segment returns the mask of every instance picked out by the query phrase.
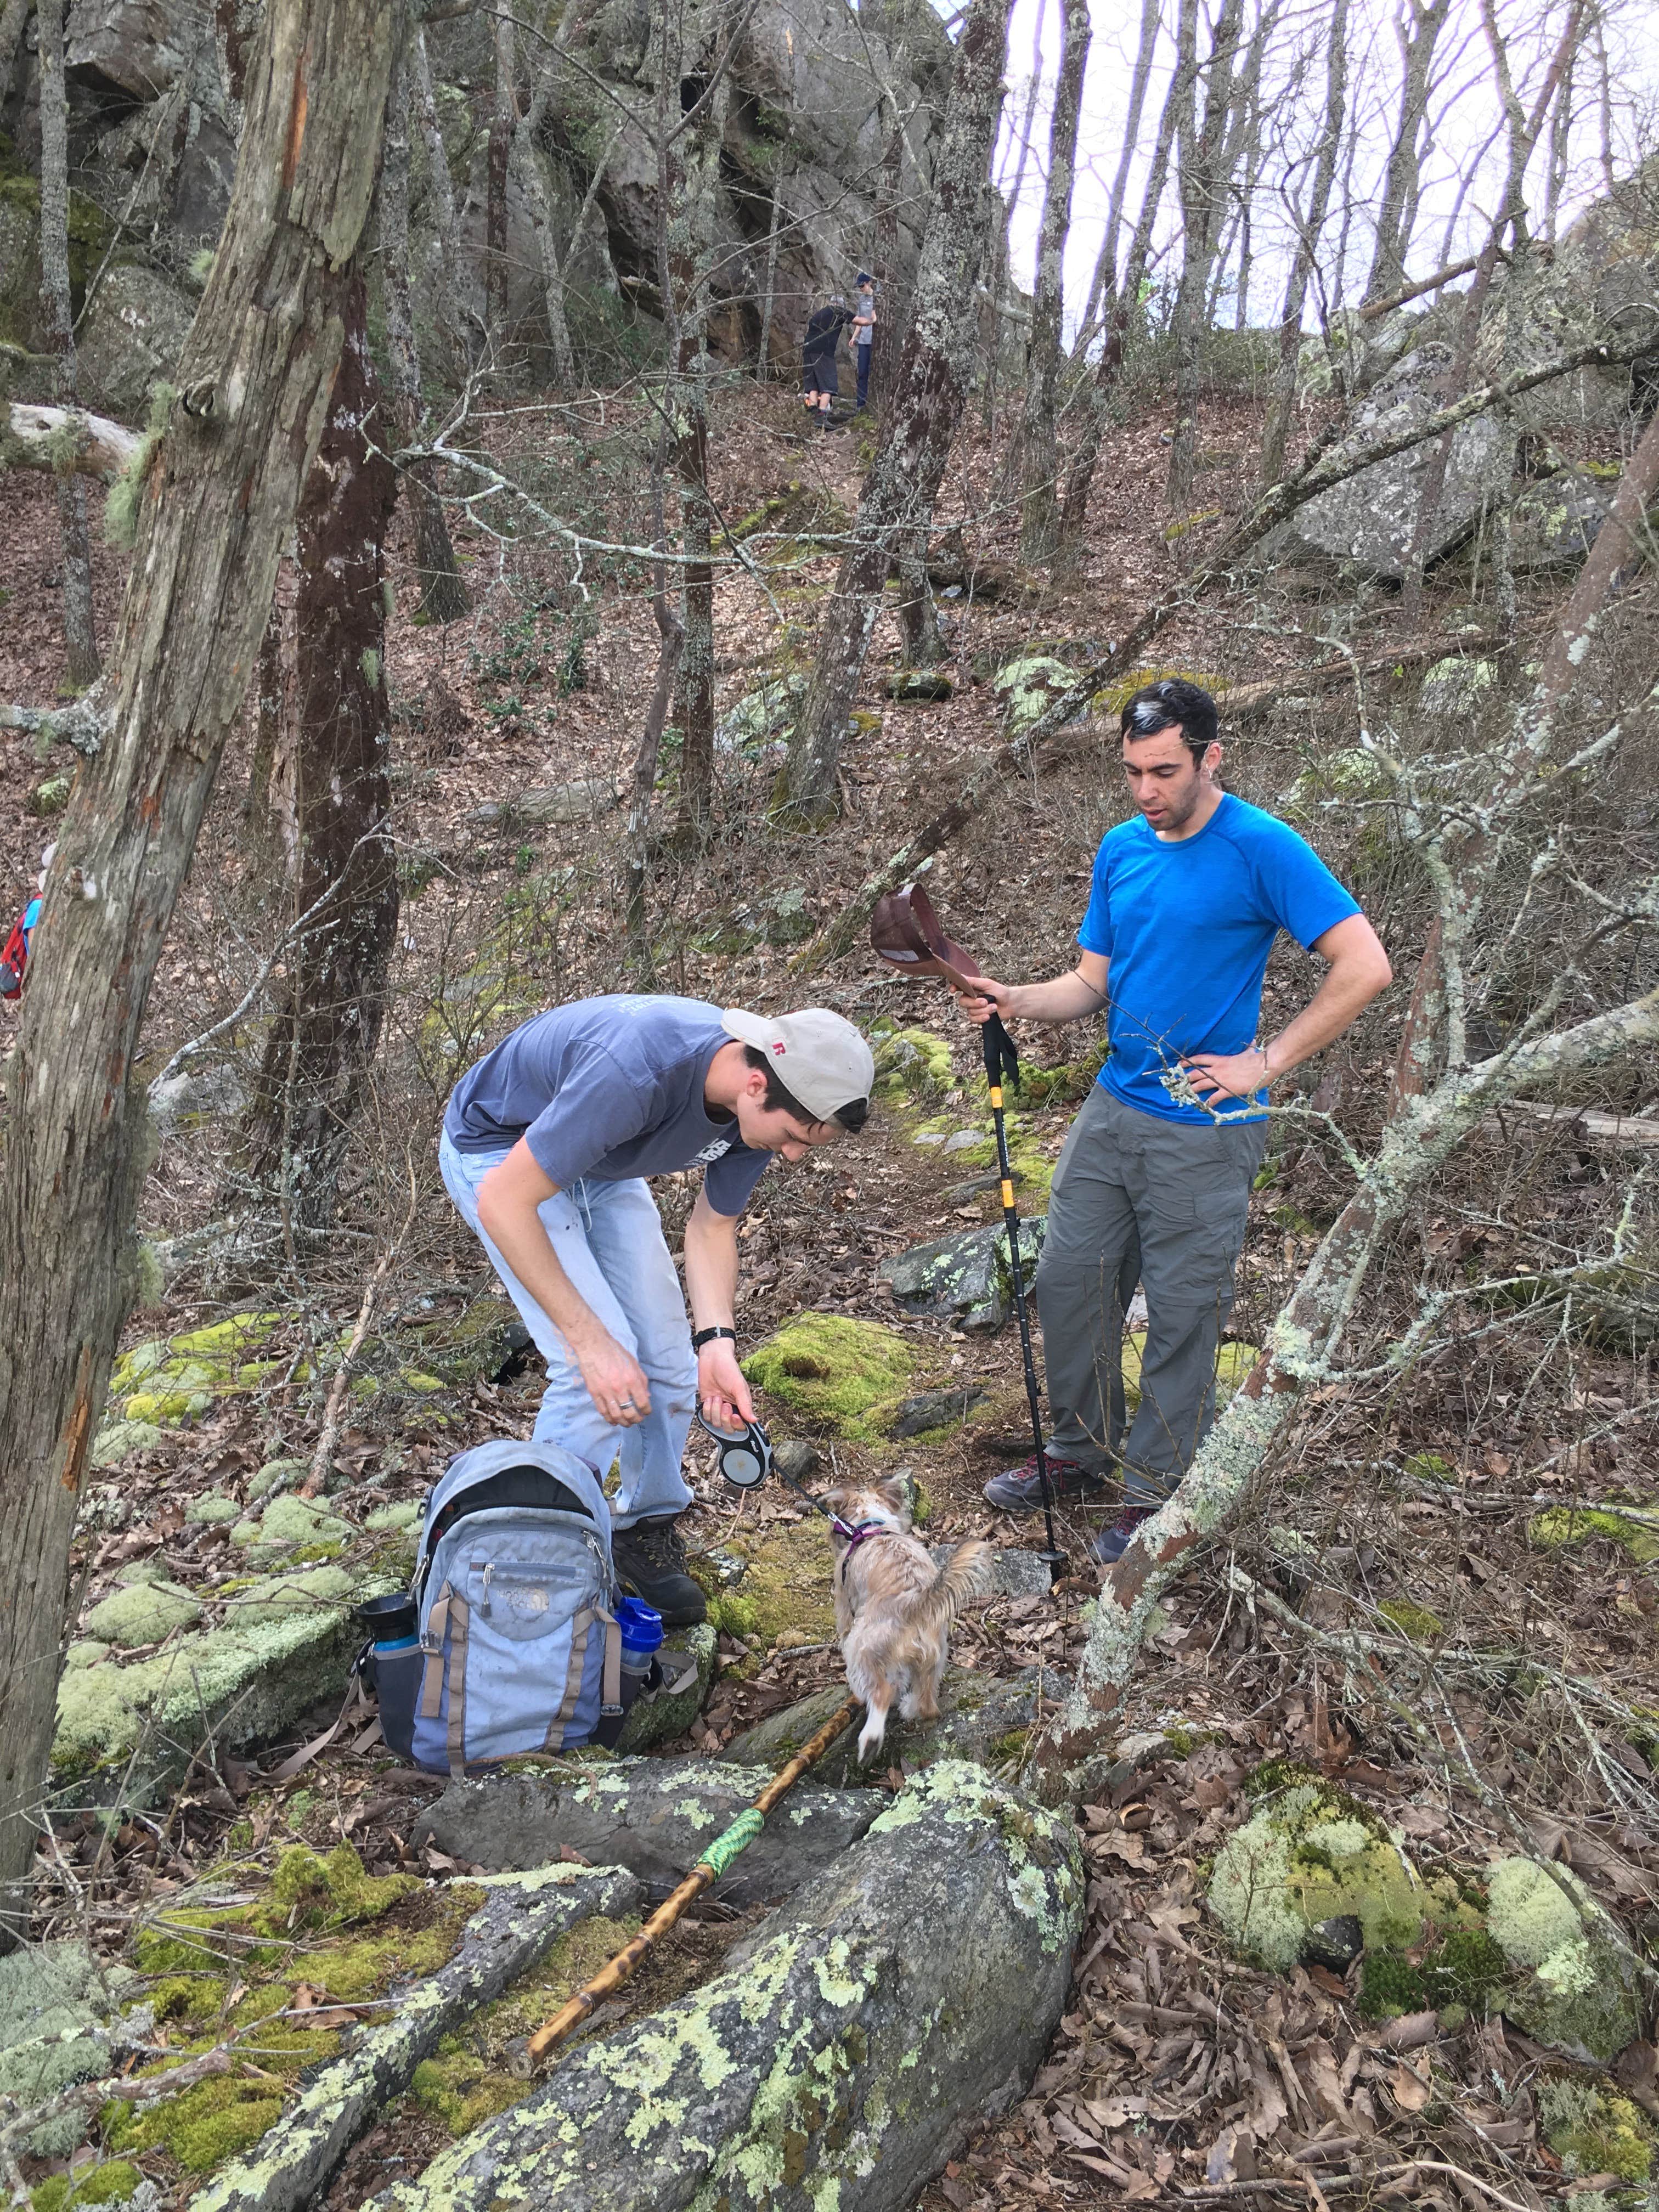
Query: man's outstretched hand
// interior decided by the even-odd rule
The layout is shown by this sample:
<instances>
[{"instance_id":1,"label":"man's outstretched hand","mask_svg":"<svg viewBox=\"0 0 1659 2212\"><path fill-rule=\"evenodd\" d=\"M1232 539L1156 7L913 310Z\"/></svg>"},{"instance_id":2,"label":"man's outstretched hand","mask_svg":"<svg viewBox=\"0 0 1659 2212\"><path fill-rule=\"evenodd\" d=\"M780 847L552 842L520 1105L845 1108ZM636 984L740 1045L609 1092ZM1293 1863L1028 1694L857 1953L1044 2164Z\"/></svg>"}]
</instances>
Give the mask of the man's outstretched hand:
<instances>
[{"instance_id":1,"label":"man's outstretched hand","mask_svg":"<svg viewBox=\"0 0 1659 2212\"><path fill-rule=\"evenodd\" d=\"M995 1013L1006 1020L1012 1017L1012 1001L1017 988L1005 984L988 976L975 978L974 996L951 985L951 993L959 1009L969 1020L982 1025Z\"/></svg>"},{"instance_id":2,"label":"man's outstretched hand","mask_svg":"<svg viewBox=\"0 0 1659 2212\"><path fill-rule=\"evenodd\" d=\"M730 1340L717 1338L706 1344L697 1354L699 1396L705 1416L714 1426L735 1432L754 1419L753 1398Z\"/></svg>"}]
</instances>

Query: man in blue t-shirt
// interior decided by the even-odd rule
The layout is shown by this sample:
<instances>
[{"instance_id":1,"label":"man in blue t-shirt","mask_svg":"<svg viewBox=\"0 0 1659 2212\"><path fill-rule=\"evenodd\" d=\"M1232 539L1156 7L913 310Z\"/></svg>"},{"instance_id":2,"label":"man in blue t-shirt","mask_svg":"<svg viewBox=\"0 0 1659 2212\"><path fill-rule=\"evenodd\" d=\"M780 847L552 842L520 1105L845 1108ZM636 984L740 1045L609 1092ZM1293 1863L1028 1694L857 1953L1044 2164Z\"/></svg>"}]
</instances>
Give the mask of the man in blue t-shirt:
<instances>
[{"instance_id":1,"label":"man in blue t-shirt","mask_svg":"<svg viewBox=\"0 0 1659 2212\"><path fill-rule=\"evenodd\" d=\"M1180 1480L1213 1419L1216 1355L1245 1231L1249 1193L1266 1149L1267 1085L1340 1036L1391 976L1386 952L1353 899L1302 838L1279 820L1221 790L1215 701L1197 685L1170 678L1139 690L1121 710L1121 761L1137 815L1110 830L1099 848L1074 970L1040 985L1008 986L988 978L964 1010L982 1022L994 1007L1006 1018L1066 1022L1109 1006L1109 1057L1066 1139L1053 1181L1044 1249L1036 1279L1053 1425L1048 1468L1060 1495L1088 1497L1115 1463L1124 1471L1125 1509L1093 1547L1103 1564L1121 1558L1138 1527ZM1257 1041L1261 995L1269 951L1282 929L1329 963L1314 998L1275 1037ZM1124 1315L1139 1282L1149 1310L1136 1417L1127 1433L1121 1358ZM1004 1510L1030 1511L1040 1498L1035 1458L988 1484L987 1500Z\"/></svg>"},{"instance_id":2,"label":"man in blue t-shirt","mask_svg":"<svg viewBox=\"0 0 1659 2212\"><path fill-rule=\"evenodd\" d=\"M864 1123L875 1071L860 1032L838 1014L815 1009L774 1019L687 999L644 994L601 997L557 1007L524 1024L459 1079L446 1111L439 1155L447 1190L482 1243L549 1368L534 1437L572 1449L602 1473L620 1463L613 1553L623 1585L678 1625L703 1619L702 1593L689 1574L674 1519L692 1501L680 1465L698 1399L714 1425L733 1428L753 1418L752 1398L736 1358L737 1221L772 1156L793 1160ZM684 1295L645 1178L702 1165L704 1181L684 1231Z\"/></svg>"}]
</instances>

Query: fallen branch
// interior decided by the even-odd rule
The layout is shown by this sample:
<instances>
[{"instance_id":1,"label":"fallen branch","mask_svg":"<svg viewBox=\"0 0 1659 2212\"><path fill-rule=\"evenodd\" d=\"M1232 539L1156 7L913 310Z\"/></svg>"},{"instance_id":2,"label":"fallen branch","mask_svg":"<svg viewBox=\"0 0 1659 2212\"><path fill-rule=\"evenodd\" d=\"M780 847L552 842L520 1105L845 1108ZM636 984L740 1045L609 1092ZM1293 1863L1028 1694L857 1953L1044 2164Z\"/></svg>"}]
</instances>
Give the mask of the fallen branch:
<instances>
[{"instance_id":1,"label":"fallen branch","mask_svg":"<svg viewBox=\"0 0 1659 2212\"><path fill-rule=\"evenodd\" d=\"M61 708L50 709L0 704L0 730L13 730L36 737L38 751L44 757L45 749L52 743L63 742L88 759L98 754L108 730L104 686L100 683L78 699Z\"/></svg>"},{"instance_id":2,"label":"fallen branch","mask_svg":"<svg viewBox=\"0 0 1659 2212\"><path fill-rule=\"evenodd\" d=\"M139 435L111 419L77 410L11 401L0 428L0 466L26 467L63 475L86 474L109 484L120 476L137 456L142 441Z\"/></svg>"},{"instance_id":3,"label":"fallen branch","mask_svg":"<svg viewBox=\"0 0 1659 2212\"><path fill-rule=\"evenodd\" d=\"M410 1164L410 1206L401 1231L380 1256L366 1286L355 1327L332 1381L321 1431L300 1497L307 1500L315 1498L324 1485L342 1427L346 1396L354 1364L368 1334L382 1287L413 1224L418 1206L418 1194L411 1161Z\"/></svg>"},{"instance_id":4,"label":"fallen branch","mask_svg":"<svg viewBox=\"0 0 1659 2212\"><path fill-rule=\"evenodd\" d=\"M1634 1115L1623 1115L1563 1104L1510 1099L1486 1118L1501 1129L1506 1115L1519 1115L1597 1139L1626 1145L1659 1146L1659 1120Z\"/></svg>"}]
</instances>

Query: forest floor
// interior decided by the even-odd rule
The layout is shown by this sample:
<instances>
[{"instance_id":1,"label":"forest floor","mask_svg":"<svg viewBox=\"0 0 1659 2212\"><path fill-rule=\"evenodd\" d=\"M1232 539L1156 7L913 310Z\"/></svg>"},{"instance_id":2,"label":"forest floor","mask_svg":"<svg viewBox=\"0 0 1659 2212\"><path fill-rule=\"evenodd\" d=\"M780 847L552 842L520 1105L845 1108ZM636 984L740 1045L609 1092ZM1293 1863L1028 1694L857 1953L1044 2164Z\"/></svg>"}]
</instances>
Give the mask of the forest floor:
<instances>
[{"instance_id":1,"label":"forest floor","mask_svg":"<svg viewBox=\"0 0 1659 2212\"><path fill-rule=\"evenodd\" d=\"M1659 1820L1644 1741L1608 1724L1592 1688L1659 1711L1657 1541L1637 1521L1585 1523L1548 1547L1528 1533L1552 1506L1659 1508L1659 1457L1647 1361L1520 1299L1398 1375L1376 1360L1427 1287L1471 1270L1511 1279L1610 1232L1629 1162L1573 1130L1519 1120L1479 1133L1407 1224L1369 1292L1354 1382L1316 1394L1229 1540L1195 1559L1147 1649L1125 1729L1168 1726L1182 1747L1085 1815L1091 1887L1072 2004L1031 2096L973 2139L923 2206L1352 2201L1534 2206L1582 2187L1542 2138L1534 2089L1553 2060L1498 2021L1435 2024L1408 2053L1359 2014L1358 1971L1258 1974L1231 1958L1202 1901L1209 1860L1249 1808L1242 1784L1264 1759L1303 1759L1401 1828L1421 1857L1474 1868L1530 1837L1645 1936L1659 1879ZM130 1340L179 1332L258 1301L304 1313L295 1341L349 1326L374 1262L398 1235L381 1315L477 1293L486 1273L436 1182L435 1128L453 1076L520 1015L579 994L638 987L622 932L624 811L540 824L509 811L526 791L628 776L657 651L645 569L624 556L588 555L580 583L556 542L457 529L477 611L446 631L417 625L401 534L388 655L404 920L375 1094L330 1246L290 1279L241 1281L209 1238ZM984 1131L976 1040L861 951L797 979L792 953L1001 729L994 670L1024 654L1092 653L1179 574L1160 532L1167 403L1113 434L1082 559L1066 582L940 603L954 696L927 706L884 697L898 640L884 617L860 701L881 719L848 744L842 817L822 833L786 835L767 809L778 753L763 739L720 751L713 842L662 842L651 888L655 988L773 1010L806 1001L937 1029L951 1043L954 1078L923 1102L951 1129ZM898 1110L802 1166L771 1170L745 1222L739 1328L750 1343L801 1310L852 1315L897 1328L916 1354L915 1383L982 1382L984 1406L945 1440L899 1447L823 1440L837 1475L911 1466L933 1504L929 1537L1038 1540L982 1504L983 1480L1024 1449L1018 1345L896 1313L879 1262L994 1211ZM106 1948L225 1852L351 1839L369 1868L438 1871L404 1840L419 1790L337 1748L285 1790L234 1761L107 1838L89 1817L62 1820L40 1928L88 1925ZM1310 831L1372 915L1402 979L1311 1074L1255 1201L1230 1334L1255 1345L1342 1201L1347 1174L1328 1126L1365 1148L1427 918L1422 887L1377 811L1336 799ZM1160 640L1158 666L1284 689L1224 734L1228 787L1270 806L1356 737L1356 694L1294 682L1341 641L1359 659L1401 656L1363 704L1372 727L1408 709L1412 649L1394 593L1274 576L1194 608ZM855 507L866 432L806 432L792 396L735 383L721 394L711 480L724 519L764 517L750 544L767 576L722 580L718 604L718 713L803 663L836 556L812 541ZM1022 980L1068 965L1098 838L1125 811L1110 732L1092 729L1040 777L1007 785L929 876L933 902L991 973ZM136 1559L189 1584L222 1572L225 1530L185 1522L189 1500L314 1444L321 1406L293 1382L228 1400L94 1487L76 1556L83 1610ZM228 754L148 1012L144 1073L235 1005L274 939L270 897L242 830L250 747ZM599 394L563 408L510 407L480 433L532 495L599 538L642 538L643 410ZM532 1371L354 1414L333 1459L339 1501L415 1499L460 1444L531 1430L539 1382ZM0 698L47 704L61 678L51 481L11 477ZM258 1048L251 1031L212 1063L213 1109L164 1138L143 1204L147 1236L198 1236L235 1173L236 1110ZM956 1657L991 1672L1073 1662L1093 1582L1085 1547L1109 1506L1062 1516L1072 1572L1052 1600L1002 1600L961 1625ZM833 1650L746 1652L728 1637L699 1747L838 1677ZM0 896L21 906L52 821L28 811L50 764L14 737L0 746ZM941 506L980 560L1006 563L1016 531L976 428ZM442 2136L412 2105L364 2144L329 2201L341 2208L425 2162ZM1221 507L1242 497L1257 403L1240 393L1206 410L1201 457ZM1482 627L1479 580L1450 567L1435 580L1424 632ZM691 1543L720 1543L735 1515L791 1508L730 1503L703 1462ZM1084 1024L1023 1040L1033 1067L1085 1066L1097 1040ZM1030 1156L1053 1160L1076 1103L1066 1088L1021 1120ZM1311 988L1312 963L1280 948L1263 1024L1275 1027ZM1497 1693L1443 1653L1510 1654L1509 1686ZM1367 1673L1312 1640L1358 1627L1378 1640ZM1656 1094L1651 1069L1583 1101L1638 1111ZM99 553L100 637L112 636L123 562ZM1626 2092L1659 2115L1652 2048L1635 2045ZM1230 1566L1277 1596L1302 1629L1237 1596ZM676 1178L659 1188L672 1231L694 1193ZM672 823L672 750L658 802Z\"/></svg>"}]
</instances>

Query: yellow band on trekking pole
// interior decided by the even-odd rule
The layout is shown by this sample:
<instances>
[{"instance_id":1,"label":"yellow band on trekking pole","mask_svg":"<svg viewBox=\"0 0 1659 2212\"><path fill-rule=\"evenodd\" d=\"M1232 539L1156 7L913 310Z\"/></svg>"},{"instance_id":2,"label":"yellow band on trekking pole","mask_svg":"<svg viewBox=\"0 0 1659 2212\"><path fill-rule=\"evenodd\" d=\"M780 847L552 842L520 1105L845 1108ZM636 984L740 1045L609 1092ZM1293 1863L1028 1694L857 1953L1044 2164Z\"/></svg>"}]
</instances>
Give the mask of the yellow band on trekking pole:
<instances>
[{"instance_id":1,"label":"yellow band on trekking pole","mask_svg":"<svg viewBox=\"0 0 1659 2212\"><path fill-rule=\"evenodd\" d=\"M989 1086L989 1097L990 1103L994 1110L1000 1111L1003 1106L1003 1095L1000 1085L993 1084Z\"/></svg>"},{"instance_id":2,"label":"yellow band on trekking pole","mask_svg":"<svg viewBox=\"0 0 1659 2212\"><path fill-rule=\"evenodd\" d=\"M1010 1181L1005 1179L1000 1185L1001 1203L1005 1210L1012 1211L1015 1204L1013 1186Z\"/></svg>"}]
</instances>

